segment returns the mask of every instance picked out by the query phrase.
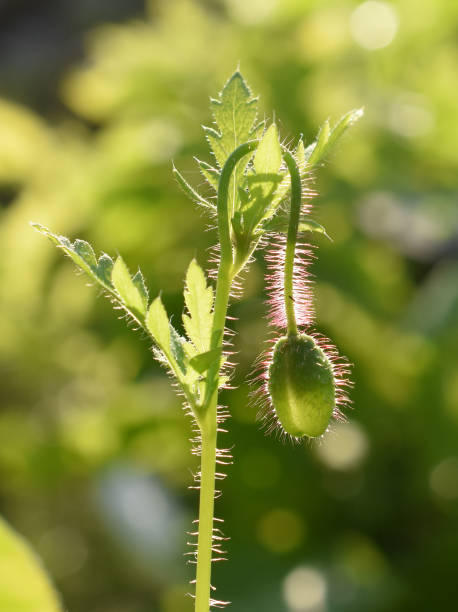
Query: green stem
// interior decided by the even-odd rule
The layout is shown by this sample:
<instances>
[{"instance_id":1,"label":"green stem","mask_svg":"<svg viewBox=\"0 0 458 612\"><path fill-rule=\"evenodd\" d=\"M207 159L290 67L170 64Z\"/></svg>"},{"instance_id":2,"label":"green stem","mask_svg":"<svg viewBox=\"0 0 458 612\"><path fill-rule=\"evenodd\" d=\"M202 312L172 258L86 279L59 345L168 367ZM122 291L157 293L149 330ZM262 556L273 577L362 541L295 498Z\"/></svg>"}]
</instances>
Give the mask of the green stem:
<instances>
[{"instance_id":1,"label":"green stem","mask_svg":"<svg viewBox=\"0 0 458 612\"><path fill-rule=\"evenodd\" d=\"M295 160L289 151L284 150L283 156L288 168L291 179L291 203L284 268L284 293L285 309L287 320L287 332L289 336L296 336L298 331L295 313L293 285L293 278L295 251L300 217L302 193L301 179L299 170Z\"/></svg>"},{"instance_id":2,"label":"green stem","mask_svg":"<svg viewBox=\"0 0 458 612\"><path fill-rule=\"evenodd\" d=\"M215 486L215 474L217 431L217 407L220 360L216 360L207 372L206 387L206 394L203 405L198 414L198 420L201 432L202 446L199 513L199 527L197 557L195 612L209 612L210 602L213 525ZM237 147L228 158L222 170L219 182L217 204L219 240L221 251L221 256L218 272L210 350L219 349L222 355L224 330L231 286L233 278L233 257L228 206L228 194L231 176L239 160L257 147L258 141L251 141Z\"/></svg>"}]
</instances>

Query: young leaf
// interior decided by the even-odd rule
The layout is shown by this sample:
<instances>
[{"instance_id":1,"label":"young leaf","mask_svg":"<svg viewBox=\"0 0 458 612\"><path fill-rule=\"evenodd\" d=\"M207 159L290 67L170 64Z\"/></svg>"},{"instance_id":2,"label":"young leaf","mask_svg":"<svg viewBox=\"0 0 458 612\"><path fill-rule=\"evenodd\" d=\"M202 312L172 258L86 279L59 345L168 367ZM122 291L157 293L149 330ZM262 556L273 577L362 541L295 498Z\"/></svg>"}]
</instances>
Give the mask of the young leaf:
<instances>
[{"instance_id":1,"label":"young leaf","mask_svg":"<svg viewBox=\"0 0 458 612\"><path fill-rule=\"evenodd\" d=\"M254 158L254 168L257 174L278 173L282 162L282 154L279 142L278 130L276 125L272 124L266 131L261 140L257 148Z\"/></svg>"},{"instance_id":2,"label":"young leaf","mask_svg":"<svg viewBox=\"0 0 458 612\"><path fill-rule=\"evenodd\" d=\"M257 138L263 129L263 122L256 124L257 108L257 98L253 98L250 90L240 72L236 71L228 81L217 99L212 99L211 106L217 129L210 128L204 126L205 135L215 157L219 168L223 167L228 157L240 144ZM239 202L237 189L233 190L233 185L239 186L239 178L243 175L251 156L247 156L238 163L231 178L231 187L229 191L229 208L230 213L238 209Z\"/></svg>"},{"instance_id":3,"label":"young leaf","mask_svg":"<svg viewBox=\"0 0 458 612\"><path fill-rule=\"evenodd\" d=\"M286 213L279 213L270 219L264 226L264 231L271 231L281 233L287 233L288 229L289 218ZM307 219L299 221L298 231L303 232L310 231L308 232L320 233L327 237L330 241L331 240L324 227L312 219Z\"/></svg>"},{"instance_id":4,"label":"young leaf","mask_svg":"<svg viewBox=\"0 0 458 612\"><path fill-rule=\"evenodd\" d=\"M328 150L338 141L348 128L358 121L363 116L364 112L363 108L359 108L351 111L342 116L333 129L328 140L327 149Z\"/></svg>"},{"instance_id":5,"label":"young leaf","mask_svg":"<svg viewBox=\"0 0 458 612\"><path fill-rule=\"evenodd\" d=\"M211 106L219 133L211 129L206 133L220 168L222 168L227 158L237 146L253 138L253 128L257 113L257 98L252 98L251 91L240 73L236 71L224 86L218 100L212 99Z\"/></svg>"},{"instance_id":6,"label":"young leaf","mask_svg":"<svg viewBox=\"0 0 458 612\"><path fill-rule=\"evenodd\" d=\"M167 357L170 353L170 329L169 320L167 314L160 297L158 297L151 303L146 316L146 325L148 330L158 346Z\"/></svg>"},{"instance_id":7,"label":"young leaf","mask_svg":"<svg viewBox=\"0 0 458 612\"><path fill-rule=\"evenodd\" d=\"M132 279L133 284L135 285L139 292L143 302L144 312L145 315L148 306L149 298L148 290L146 286L145 281L140 269L138 270Z\"/></svg>"},{"instance_id":8,"label":"young leaf","mask_svg":"<svg viewBox=\"0 0 458 612\"><path fill-rule=\"evenodd\" d=\"M209 164L197 158L194 158L199 166L201 173L211 187L216 191L218 190L220 172L215 168Z\"/></svg>"},{"instance_id":9,"label":"young leaf","mask_svg":"<svg viewBox=\"0 0 458 612\"><path fill-rule=\"evenodd\" d=\"M148 295L143 278L139 272L131 279L126 266L120 257L114 264L112 259L106 254L102 254L97 262L93 249L89 243L78 239L73 243L67 238L53 233L47 228L37 223L31 223L32 227L47 237L70 257L78 267L86 273L92 281L96 281L113 301L123 308L136 325L144 327L142 321L147 309ZM113 283L114 277L116 281L116 287Z\"/></svg>"},{"instance_id":10,"label":"young leaf","mask_svg":"<svg viewBox=\"0 0 458 612\"><path fill-rule=\"evenodd\" d=\"M189 364L194 370L200 374L202 374L206 372L214 361L221 357L221 349L214 349L203 353L202 353L190 359Z\"/></svg>"},{"instance_id":11,"label":"young leaf","mask_svg":"<svg viewBox=\"0 0 458 612\"><path fill-rule=\"evenodd\" d=\"M305 148L303 139L301 136L298 143L295 151L294 154L295 159L298 165L299 169L301 173L304 171L307 161L305 155Z\"/></svg>"},{"instance_id":12,"label":"young leaf","mask_svg":"<svg viewBox=\"0 0 458 612\"><path fill-rule=\"evenodd\" d=\"M114 264L113 259L106 254L104 252L99 258L97 266L97 277L107 285L111 285L111 276Z\"/></svg>"},{"instance_id":13,"label":"young leaf","mask_svg":"<svg viewBox=\"0 0 458 612\"><path fill-rule=\"evenodd\" d=\"M136 284L132 279L125 263L121 256L118 256L113 266L111 278L113 284L122 301L127 307L132 309L144 316L146 313L147 303L148 299L142 278L140 284L138 277ZM141 285L144 286L140 290Z\"/></svg>"},{"instance_id":14,"label":"young leaf","mask_svg":"<svg viewBox=\"0 0 458 612\"><path fill-rule=\"evenodd\" d=\"M212 310L214 297L212 288L207 285L204 273L194 258L189 265L186 277L186 287L184 293L185 303L189 314L183 314L183 323L189 339L193 344L199 353L207 352L210 347L210 340L213 317Z\"/></svg>"},{"instance_id":15,"label":"young leaf","mask_svg":"<svg viewBox=\"0 0 458 612\"><path fill-rule=\"evenodd\" d=\"M192 200L196 203L205 207L210 208L214 208L214 205L209 202L198 193L185 179L173 164L172 172L174 176L186 195Z\"/></svg>"},{"instance_id":16,"label":"young leaf","mask_svg":"<svg viewBox=\"0 0 458 612\"><path fill-rule=\"evenodd\" d=\"M324 123L318 135L317 141L309 146L305 151L305 156L310 166L316 165L325 157L347 129L363 116L363 109L359 108L351 111L342 116L331 131L328 120Z\"/></svg>"},{"instance_id":17,"label":"young leaf","mask_svg":"<svg viewBox=\"0 0 458 612\"><path fill-rule=\"evenodd\" d=\"M65 254L69 256L78 267L82 270L93 280L97 282L110 291L112 291L111 281L107 280L102 270L99 266L96 261L94 252L91 246L85 241L76 239L73 245L70 240L64 236L56 235L47 228L37 223L31 223L32 227L42 234L49 238L53 243L63 250Z\"/></svg>"},{"instance_id":18,"label":"young leaf","mask_svg":"<svg viewBox=\"0 0 458 612\"><path fill-rule=\"evenodd\" d=\"M170 323L170 347L172 355L176 363L180 369L182 374L185 375L187 370L186 365L186 356L184 348L184 339L181 338L173 326Z\"/></svg>"},{"instance_id":19,"label":"young leaf","mask_svg":"<svg viewBox=\"0 0 458 612\"><path fill-rule=\"evenodd\" d=\"M83 240L75 239L73 247L76 252L85 262L91 269L97 268L97 263L94 251L91 245L87 242Z\"/></svg>"},{"instance_id":20,"label":"young leaf","mask_svg":"<svg viewBox=\"0 0 458 612\"><path fill-rule=\"evenodd\" d=\"M256 151L254 158L254 167L256 174L248 176L248 183L253 185L253 181L257 184L258 190L251 194L253 199L258 201L251 206L256 209L252 211L250 221L247 221L247 225L253 228L266 216L270 216L270 211L272 207L274 194L283 177L279 172L282 161L282 154L279 142L278 131L276 125L272 124L266 131Z\"/></svg>"},{"instance_id":21,"label":"young leaf","mask_svg":"<svg viewBox=\"0 0 458 612\"><path fill-rule=\"evenodd\" d=\"M330 134L330 127L329 120L326 120L321 127L318 134L316 142L309 146L306 151L309 152L308 161L309 165L314 165L319 162L322 158L324 154L329 138Z\"/></svg>"}]
</instances>

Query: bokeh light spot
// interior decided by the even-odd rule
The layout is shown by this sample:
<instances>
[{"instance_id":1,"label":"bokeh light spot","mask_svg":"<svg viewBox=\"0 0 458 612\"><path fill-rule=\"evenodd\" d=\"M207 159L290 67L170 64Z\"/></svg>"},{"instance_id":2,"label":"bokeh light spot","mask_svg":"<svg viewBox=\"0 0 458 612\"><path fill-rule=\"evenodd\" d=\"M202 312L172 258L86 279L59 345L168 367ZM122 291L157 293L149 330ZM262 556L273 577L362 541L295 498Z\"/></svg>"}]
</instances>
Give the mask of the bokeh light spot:
<instances>
[{"instance_id":1,"label":"bokeh light spot","mask_svg":"<svg viewBox=\"0 0 458 612\"><path fill-rule=\"evenodd\" d=\"M44 533L39 542L39 550L46 560L52 570L54 576L61 578L75 574L84 566L88 556L88 550L87 545L80 532L66 526L56 526Z\"/></svg>"},{"instance_id":2,"label":"bokeh light spot","mask_svg":"<svg viewBox=\"0 0 458 612\"><path fill-rule=\"evenodd\" d=\"M391 130L407 138L415 138L423 136L427 134L433 130L435 123L435 119L427 99L421 95L411 94L405 94L398 97L393 104L388 115L388 125Z\"/></svg>"},{"instance_id":3,"label":"bokeh light spot","mask_svg":"<svg viewBox=\"0 0 458 612\"><path fill-rule=\"evenodd\" d=\"M232 16L239 22L247 25L251 25L263 22L264 21L271 16L277 6L278 0L226 0L228 8Z\"/></svg>"},{"instance_id":4,"label":"bokeh light spot","mask_svg":"<svg viewBox=\"0 0 458 612\"><path fill-rule=\"evenodd\" d=\"M458 499L458 457L451 457L444 460L433 469L430 476L430 486L433 492L438 496L446 500L451 500Z\"/></svg>"},{"instance_id":5,"label":"bokeh light spot","mask_svg":"<svg viewBox=\"0 0 458 612\"><path fill-rule=\"evenodd\" d=\"M326 590L327 592L326 582L321 572L311 567L301 566L293 570L284 580L283 589L284 598L291 611L296 612L321 612L325 610Z\"/></svg>"},{"instance_id":6,"label":"bokeh light spot","mask_svg":"<svg viewBox=\"0 0 458 612\"><path fill-rule=\"evenodd\" d=\"M349 423L338 423L334 425L332 432L325 436L321 444L316 448L316 452L319 458L327 467L337 470L349 470L359 466L366 456L369 448L369 442L366 434L360 425L354 422Z\"/></svg>"},{"instance_id":7,"label":"bokeh light spot","mask_svg":"<svg viewBox=\"0 0 458 612\"><path fill-rule=\"evenodd\" d=\"M262 545L273 552L280 554L287 553L299 546L303 540L305 532L305 527L302 518L296 513L288 509L278 508L270 511L262 516L258 525L258 538Z\"/></svg>"},{"instance_id":8,"label":"bokeh light spot","mask_svg":"<svg viewBox=\"0 0 458 612\"><path fill-rule=\"evenodd\" d=\"M363 3L356 8L351 15L350 20L350 31L355 41L361 46L367 49L372 50L379 49L385 47L391 43L398 29L398 17L394 7L387 3L372 0Z\"/></svg>"}]
</instances>

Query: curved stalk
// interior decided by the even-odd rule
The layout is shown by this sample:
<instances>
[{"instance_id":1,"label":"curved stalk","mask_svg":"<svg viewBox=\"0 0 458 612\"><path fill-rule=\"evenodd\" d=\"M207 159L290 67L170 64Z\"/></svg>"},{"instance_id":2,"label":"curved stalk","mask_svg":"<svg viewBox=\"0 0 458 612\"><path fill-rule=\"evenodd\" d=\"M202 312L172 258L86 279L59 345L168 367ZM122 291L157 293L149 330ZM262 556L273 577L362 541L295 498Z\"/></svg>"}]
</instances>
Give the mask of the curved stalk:
<instances>
[{"instance_id":1,"label":"curved stalk","mask_svg":"<svg viewBox=\"0 0 458 612\"><path fill-rule=\"evenodd\" d=\"M298 334L295 312L293 286L294 259L300 216L302 194L302 190L300 174L296 161L289 151L284 149L283 155L289 171L291 179L291 203L284 268L284 293L285 309L287 320L287 330L288 336L294 336Z\"/></svg>"},{"instance_id":2,"label":"curved stalk","mask_svg":"<svg viewBox=\"0 0 458 612\"><path fill-rule=\"evenodd\" d=\"M200 484L199 520L197 556L195 612L209 612L210 602L214 502L215 490L215 474L217 431L217 407L220 360L216 360L207 372L206 387L206 394L203 406L199 411L198 420L201 432L202 446ZM217 202L218 227L221 256L218 271L210 350L219 349L222 355L224 330L232 279L233 257L228 206L228 194L231 176L238 161L257 147L258 141L251 141L239 146L228 158L222 170L219 182Z\"/></svg>"}]
</instances>

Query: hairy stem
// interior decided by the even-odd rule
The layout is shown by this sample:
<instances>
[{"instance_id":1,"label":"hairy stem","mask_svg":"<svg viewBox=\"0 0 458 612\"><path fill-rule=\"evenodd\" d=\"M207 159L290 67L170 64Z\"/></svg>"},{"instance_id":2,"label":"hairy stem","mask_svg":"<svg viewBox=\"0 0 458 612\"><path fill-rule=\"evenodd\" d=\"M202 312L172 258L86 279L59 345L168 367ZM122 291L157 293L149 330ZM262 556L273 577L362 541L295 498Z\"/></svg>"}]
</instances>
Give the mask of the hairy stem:
<instances>
[{"instance_id":1,"label":"hairy stem","mask_svg":"<svg viewBox=\"0 0 458 612\"><path fill-rule=\"evenodd\" d=\"M284 293L285 309L287 320L287 332L289 336L297 335L297 325L295 313L293 286L293 277L295 252L300 216L302 192L300 173L298 167L294 158L289 151L284 150L283 156L288 168L291 179L291 204L285 257L284 274Z\"/></svg>"},{"instance_id":2,"label":"hairy stem","mask_svg":"<svg viewBox=\"0 0 458 612\"><path fill-rule=\"evenodd\" d=\"M199 528L197 556L195 612L209 612L210 604L212 548L215 486L215 474L217 431L217 407L220 360L216 360L207 372L206 387L206 394L203 405L199 412L198 420L201 431L202 445L199 515ZM231 175L238 161L257 147L257 141L250 141L238 147L228 158L222 170L218 188L217 210L218 214L218 226L221 255L218 272L211 340L211 349L219 349L222 355L224 330L231 286L233 278L233 257L228 206L228 193Z\"/></svg>"}]
</instances>

